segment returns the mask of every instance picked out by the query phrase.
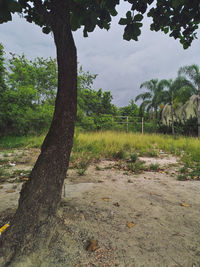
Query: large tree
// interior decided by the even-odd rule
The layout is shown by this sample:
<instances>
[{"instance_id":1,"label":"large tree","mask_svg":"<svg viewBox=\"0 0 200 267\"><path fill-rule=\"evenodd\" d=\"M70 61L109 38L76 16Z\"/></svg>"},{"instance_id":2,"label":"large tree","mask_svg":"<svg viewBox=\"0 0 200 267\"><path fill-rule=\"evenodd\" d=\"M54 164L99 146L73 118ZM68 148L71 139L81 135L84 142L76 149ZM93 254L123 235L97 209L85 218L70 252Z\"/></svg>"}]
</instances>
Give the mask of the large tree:
<instances>
[{"instance_id":1,"label":"large tree","mask_svg":"<svg viewBox=\"0 0 200 267\"><path fill-rule=\"evenodd\" d=\"M149 114L150 110L154 112L154 116L157 121L158 117L158 111L159 105L163 103L162 101L163 85L158 79L153 79L145 82L140 85L140 87L141 89L146 88L147 90L147 92L142 93L138 95L135 99L136 101L141 100L142 100L140 107L141 110L146 110Z\"/></svg>"},{"instance_id":2,"label":"large tree","mask_svg":"<svg viewBox=\"0 0 200 267\"><path fill-rule=\"evenodd\" d=\"M61 197L61 193L63 182L65 178L73 141L74 125L76 115L77 89L77 62L76 49L71 31L79 28L83 25L84 36L93 31L96 26L106 29L110 28L111 17L117 15L116 7L120 0L27 0L0 0L0 23L8 21L12 19L12 13L17 12L23 13L23 17L29 22L34 22L41 27L44 33L52 32L57 50L58 76L58 88L54 115L52 123L48 133L41 148L41 153L30 175L30 180L25 183L20 194L19 205L8 231L1 237L1 254L4 255L4 264L8 266L11 262L15 267L18 260L22 262L24 257L29 257L33 253L42 245L44 249L48 244L51 237L51 226L53 227L56 213ZM143 15L148 11L148 16L153 17L153 22L151 26L152 30L168 32L175 38L179 38L184 47L187 48L195 37L196 31L200 19L199 4L199 0L185 0L181 1L177 0L170 1L166 0L128 0L130 7L125 18L120 19L119 24L124 25L124 39L129 40L133 39L137 41L141 31ZM155 1L155 5L149 11L148 7Z\"/></svg>"},{"instance_id":3,"label":"large tree","mask_svg":"<svg viewBox=\"0 0 200 267\"><path fill-rule=\"evenodd\" d=\"M193 65L185 66L180 68L178 72L179 75L181 75L185 74L194 84L197 88L197 92L198 96L197 101L197 113L198 131L198 136L200 139L200 69L198 65L194 64Z\"/></svg>"},{"instance_id":4,"label":"large tree","mask_svg":"<svg viewBox=\"0 0 200 267\"><path fill-rule=\"evenodd\" d=\"M173 80L174 79L165 80L165 79L160 81L162 87L164 91L162 93L161 98L163 103L165 104L169 103L171 107L171 120L172 132L173 136L175 134L174 125L174 100L177 99L181 99L182 94L187 95L189 99L189 97L195 92L195 89L192 83L185 78L185 77L180 76Z\"/></svg>"}]
</instances>

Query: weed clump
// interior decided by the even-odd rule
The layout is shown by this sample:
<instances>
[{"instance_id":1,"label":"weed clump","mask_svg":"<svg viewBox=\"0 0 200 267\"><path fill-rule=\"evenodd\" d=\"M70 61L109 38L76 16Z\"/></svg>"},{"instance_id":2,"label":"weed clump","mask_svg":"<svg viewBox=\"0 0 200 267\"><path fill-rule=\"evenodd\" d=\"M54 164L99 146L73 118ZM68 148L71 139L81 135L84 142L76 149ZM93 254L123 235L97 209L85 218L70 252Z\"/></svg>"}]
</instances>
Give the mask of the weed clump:
<instances>
[{"instance_id":1,"label":"weed clump","mask_svg":"<svg viewBox=\"0 0 200 267\"><path fill-rule=\"evenodd\" d=\"M192 180L200 180L200 163L196 162L191 162L189 159L188 162L185 162L184 166L179 169L180 174L177 177L177 179L181 181Z\"/></svg>"},{"instance_id":2,"label":"weed clump","mask_svg":"<svg viewBox=\"0 0 200 267\"><path fill-rule=\"evenodd\" d=\"M160 165L157 163L151 163L149 166L149 170L156 171L158 171L160 169Z\"/></svg>"},{"instance_id":3,"label":"weed clump","mask_svg":"<svg viewBox=\"0 0 200 267\"><path fill-rule=\"evenodd\" d=\"M139 156L135 153L131 153L130 156L130 162L135 163L137 161L138 157Z\"/></svg>"},{"instance_id":4,"label":"weed clump","mask_svg":"<svg viewBox=\"0 0 200 267\"><path fill-rule=\"evenodd\" d=\"M183 175L178 175L177 178L177 180L182 181L190 180L190 177L188 175L182 174Z\"/></svg>"},{"instance_id":5,"label":"weed clump","mask_svg":"<svg viewBox=\"0 0 200 267\"><path fill-rule=\"evenodd\" d=\"M157 151L153 150L149 151L147 151L146 154L146 156L151 157L158 157L158 155Z\"/></svg>"},{"instance_id":6,"label":"weed clump","mask_svg":"<svg viewBox=\"0 0 200 267\"><path fill-rule=\"evenodd\" d=\"M139 174L143 172L146 168L144 165L144 162L140 160L135 161L137 162L132 163L128 163L127 166L128 171L134 172L135 174Z\"/></svg>"},{"instance_id":7,"label":"weed clump","mask_svg":"<svg viewBox=\"0 0 200 267\"><path fill-rule=\"evenodd\" d=\"M120 150L118 151L113 153L113 158L117 160L121 160L126 158L126 152L124 150Z\"/></svg>"},{"instance_id":8,"label":"weed clump","mask_svg":"<svg viewBox=\"0 0 200 267\"><path fill-rule=\"evenodd\" d=\"M4 170L6 169L0 168L0 183L1 183L5 182L8 176L8 173Z\"/></svg>"},{"instance_id":9,"label":"weed clump","mask_svg":"<svg viewBox=\"0 0 200 267\"><path fill-rule=\"evenodd\" d=\"M89 165L90 161L87 159L83 160L85 159L83 159L79 161L76 165L78 175L82 176L86 174L85 173Z\"/></svg>"}]
</instances>

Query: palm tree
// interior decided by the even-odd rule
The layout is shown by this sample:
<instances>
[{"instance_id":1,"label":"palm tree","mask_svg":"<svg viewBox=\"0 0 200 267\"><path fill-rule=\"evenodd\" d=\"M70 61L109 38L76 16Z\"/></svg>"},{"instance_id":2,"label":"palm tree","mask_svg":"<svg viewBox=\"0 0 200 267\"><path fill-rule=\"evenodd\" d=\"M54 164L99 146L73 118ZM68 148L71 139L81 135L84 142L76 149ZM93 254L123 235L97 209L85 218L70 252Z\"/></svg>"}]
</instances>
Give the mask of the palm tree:
<instances>
[{"instance_id":1,"label":"palm tree","mask_svg":"<svg viewBox=\"0 0 200 267\"><path fill-rule=\"evenodd\" d=\"M142 110L146 110L149 113L150 110L153 110L155 115L155 118L157 121L158 117L158 108L161 103L162 103L162 99L161 99L163 88L162 84L157 80L159 79L153 79L149 81L147 81L145 82L140 85L140 88L145 88L149 91L138 95L135 99L135 101L142 100L143 100L140 106L141 111Z\"/></svg>"},{"instance_id":2,"label":"palm tree","mask_svg":"<svg viewBox=\"0 0 200 267\"><path fill-rule=\"evenodd\" d=\"M185 78L185 77L180 76L175 79L176 80L171 79L167 80L161 80L160 83L162 88L167 88L167 90L162 91L161 98L164 103L165 104L169 103L171 107L171 112L172 130L172 134L174 134L175 133L174 128L174 100L176 99L180 99L183 94L187 96L188 98L195 93L195 88L192 83Z\"/></svg>"},{"instance_id":3,"label":"palm tree","mask_svg":"<svg viewBox=\"0 0 200 267\"><path fill-rule=\"evenodd\" d=\"M180 68L178 72L179 75L185 74L186 76L190 78L190 80L195 84L193 85L197 86L197 92L198 96L197 101L197 113L198 131L198 136L200 139L200 70L198 65L194 64L193 65L185 66Z\"/></svg>"}]
</instances>

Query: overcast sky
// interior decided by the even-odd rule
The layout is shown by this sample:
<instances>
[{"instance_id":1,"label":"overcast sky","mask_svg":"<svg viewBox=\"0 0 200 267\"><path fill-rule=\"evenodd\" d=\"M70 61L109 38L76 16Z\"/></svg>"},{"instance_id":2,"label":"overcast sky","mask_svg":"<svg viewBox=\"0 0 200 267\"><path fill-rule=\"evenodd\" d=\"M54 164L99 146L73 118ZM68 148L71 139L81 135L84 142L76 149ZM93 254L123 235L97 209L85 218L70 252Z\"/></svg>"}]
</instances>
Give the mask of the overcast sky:
<instances>
[{"instance_id":1,"label":"overcast sky","mask_svg":"<svg viewBox=\"0 0 200 267\"><path fill-rule=\"evenodd\" d=\"M139 88L142 82L155 78L162 79L175 78L179 67L196 63L200 66L200 40L195 40L192 45L188 50L184 50L179 42L160 32L151 32L149 29L149 20L145 19L145 24L138 42L131 41L129 42L123 40L123 26L118 25L119 16L114 19L110 31L96 29L95 32L89 34L89 38L84 38L82 34L82 30L77 31L74 35L78 53L78 60L85 70L98 75L94 84L94 89L101 89L111 91L113 98L113 103L119 106L128 105L130 99L134 99L136 95L142 92ZM55 57L55 47L52 35L44 35L38 26L28 23L17 16L13 16L13 21L0 26L0 40L3 44L6 52L11 52L19 54L24 53L30 58L39 57ZM118 7L119 14L125 16L127 5L123 4ZM198 37L200 37L200 33L198 30Z\"/></svg>"}]
</instances>

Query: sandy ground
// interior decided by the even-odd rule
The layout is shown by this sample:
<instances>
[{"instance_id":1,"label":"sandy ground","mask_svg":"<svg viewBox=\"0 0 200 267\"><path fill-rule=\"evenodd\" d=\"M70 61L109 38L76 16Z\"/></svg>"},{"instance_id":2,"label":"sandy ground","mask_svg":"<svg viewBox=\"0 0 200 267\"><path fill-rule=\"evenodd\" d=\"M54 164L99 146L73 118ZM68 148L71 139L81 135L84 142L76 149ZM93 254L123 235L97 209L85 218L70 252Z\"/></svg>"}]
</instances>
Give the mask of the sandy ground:
<instances>
[{"instance_id":1,"label":"sandy ground","mask_svg":"<svg viewBox=\"0 0 200 267\"><path fill-rule=\"evenodd\" d=\"M196 181L177 181L176 175L180 165L176 157L164 155L158 158L141 158L148 164L159 163L163 170L144 172L138 175L132 174L114 168L117 162L106 160L90 165L84 176L79 176L75 170L69 170L63 189L63 196L58 215L58 223L56 231L50 244L48 254L43 259L43 263L39 266L66 266L73 267L96 266L100 267L117 266L137 266L159 266L173 267L177 266L194 267L200 267L200 183ZM5 182L0 185L0 219L1 225L7 222L16 207L20 188L22 183L9 183ZM17 164L21 170L24 163Z\"/></svg>"}]
</instances>

